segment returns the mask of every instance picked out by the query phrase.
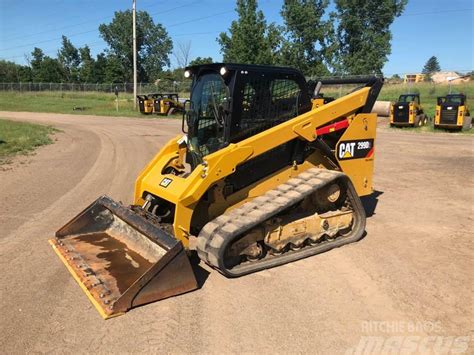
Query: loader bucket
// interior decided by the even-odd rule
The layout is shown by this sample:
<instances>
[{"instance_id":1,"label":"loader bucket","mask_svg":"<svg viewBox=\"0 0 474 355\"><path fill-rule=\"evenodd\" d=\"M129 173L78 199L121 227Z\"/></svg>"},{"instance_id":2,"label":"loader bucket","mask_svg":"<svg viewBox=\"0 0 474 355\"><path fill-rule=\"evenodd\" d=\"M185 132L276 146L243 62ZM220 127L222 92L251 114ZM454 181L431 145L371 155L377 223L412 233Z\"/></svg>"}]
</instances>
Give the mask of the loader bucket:
<instances>
[{"instance_id":1,"label":"loader bucket","mask_svg":"<svg viewBox=\"0 0 474 355\"><path fill-rule=\"evenodd\" d=\"M122 314L133 307L197 289L197 283L189 260L182 243L156 225L106 196L102 196L57 232L55 238L49 241L55 251L100 313L105 319Z\"/></svg>"}]
</instances>

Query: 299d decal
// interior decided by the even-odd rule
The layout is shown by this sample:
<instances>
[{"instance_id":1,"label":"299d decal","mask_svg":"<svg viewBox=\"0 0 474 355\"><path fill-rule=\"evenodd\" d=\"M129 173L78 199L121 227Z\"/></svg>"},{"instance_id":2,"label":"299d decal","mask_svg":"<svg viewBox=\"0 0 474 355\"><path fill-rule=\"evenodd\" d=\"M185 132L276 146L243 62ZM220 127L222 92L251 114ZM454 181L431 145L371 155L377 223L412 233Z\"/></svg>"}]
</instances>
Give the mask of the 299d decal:
<instances>
[{"instance_id":1,"label":"299d decal","mask_svg":"<svg viewBox=\"0 0 474 355\"><path fill-rule=\"evenodd\" d=\"M373 155L374 149L374 139L366 139L364 140L358 140L344 141L339 143L336 148L336 152L338 160L345 160L365 158L369 158Z\"/></svg>"}]
</instances>

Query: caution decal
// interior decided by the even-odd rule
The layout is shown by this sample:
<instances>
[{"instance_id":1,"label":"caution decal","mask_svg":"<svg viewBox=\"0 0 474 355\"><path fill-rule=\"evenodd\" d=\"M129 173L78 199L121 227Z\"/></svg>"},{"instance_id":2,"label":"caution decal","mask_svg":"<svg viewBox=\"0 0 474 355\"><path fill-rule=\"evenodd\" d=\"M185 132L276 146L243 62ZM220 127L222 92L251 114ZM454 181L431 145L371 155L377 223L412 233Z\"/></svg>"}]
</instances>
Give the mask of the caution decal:
<instances>
[{"instance_id":1,"label":"caution decal","mask_svg":"<svg viewBox=\"0 0 474 355\"><path fill-rule=\"evenodd\" d=\"M343 141L338 144L336 152L338 160L344 160L365 158L369 158L373 155L374 149L374 139L366 139L364 140L359 140Z\"/></svg>"}]
</instances>

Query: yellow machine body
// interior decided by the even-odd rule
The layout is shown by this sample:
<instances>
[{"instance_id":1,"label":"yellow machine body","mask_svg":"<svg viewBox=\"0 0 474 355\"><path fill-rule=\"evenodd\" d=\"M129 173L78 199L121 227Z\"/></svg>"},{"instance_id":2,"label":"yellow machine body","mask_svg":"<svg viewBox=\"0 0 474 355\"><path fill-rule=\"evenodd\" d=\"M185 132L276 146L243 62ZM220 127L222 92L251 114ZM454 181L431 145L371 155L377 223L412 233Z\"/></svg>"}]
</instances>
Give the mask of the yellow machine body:
<instances>
[{"instance_id":1,"label":"yellow machine body","mask_svg":"<svg viewBox=\"0 0 474 355\"><path fill-rule=\"evenodd\" d=\"M169 174L163 174L166 167L171 166L179 168L184 166L185 147L182 136L178 136L166 144L140 174L135 185L135 204L141 205L145 202L142 197L145 190L175 205L174 236L183 242L184 246L188 246L190 234L191 222L196 205L201 197L209 188L233 173L238 165L295 138L313 141L317 138L316 129L334 120L335 117L349 117L350 123L340 140L337 155L344 173L350 177L359 195L363 196L372 193L372 180L374 157L373 149L368 157L360 159L348 159L343 154L349 154L360 143L373 145L376 133L376 114L359 114L354 116L353 113L367 101L368 88L364 88L313 110L247 139L229 146L207 156L204 164L196 167L192 173L185 178ZM285 169L268 178L254 187L249 187L247 191L239 191L237 196L229 196L216 215L258 196L264 191L272 188L298 174L313 167L323 165L324 160L314 156L303 164ZM346 147L343 142L350 142Z\"/></svg>"},{"instance_id":2,"label":"yellow machine body","mask_svg":"<svg viewBox=\"0 0 474 355\"><path fill-rule=\"evenodd\" d=\"M472 119L470 116L470 112L467 101L466 96L462 94L453 94L443 97L438 97L435 114L434 127L450 130L455 130L470 129L472 126Z\"/></svg>"},{"instance_id":3,"label":"yellow machine body","mask_svg":"<svg viewBox=\"0 0 474 355\"><path fill-rule=\"evenodd\" d=\"M168 94L156 94L153 100L154 113L160 115L170 115L174 113L182 112L184 108L183 104L179 100L178 94Z\"/></svg>"},{"instance_id":4,"label":"yellow machine body","mask_svg":"<svg viewBox=\"0 0 474 355\"><path fill-rule=\"evenodd\" d=\"M334 99L333 97L329 97L319 96L317 97L312 99L312 108L315 109L324 105L332 101L334 101Z\"/></svg>"},{"instance_id":5,"label":"yellow machine body","mask_svg":"<svg viewBox=\"0 0 474 355\"><path fill-rule=\"evenodd\" d=\"M153 98L149 95L137 95L136 99L138 103L139 109L142 114L152 114L154 111L154 102Z\"/></svg>"},{"instance_id":6,"label":"yellow machine body","mask_svg":"<svg viewBox=\"0 0 474 355\"><path fill-rule=\"evenodd\" d=\"M424 111L420 101L420 96L417 94L405 94L400 96L397 102L391 104L390 109L390 126L403 127L409 126L412 127L419 127L425 125L428 121L428 117L424 113Z\"/></svg>"},{"instance_id":7,"label":"yellow machine body","mask_svg":"<svg viewBox=\"0 0 474 355\"><path fill-rule=\"evenodd\" d=\"M292 68L230 64L211 64L191 67L195 74L191 98L207 96L203 107L196 109L194 102L185 112L182 127L185 134L177 135L162 148L136 178L133 205L126 207L105 196L99 198L56 232L50 244L102 316L108 318L119 315L136 306L194 290L198 286L188 254L194 253L202 260L228 277L237 277L329 250L360 239L365 229L365 213L359 197L372 194L377 116L370 112L383 83L382 79L372 77L362 78L355 82L364 85L337 100L316 103L310 99L304 76ZM251 124L247 128L236 125L238 134L272 114L283 119L234 141L210 150L216 136L214 129L223 131L241 117L231 111L240 101L242 112L250 117ZM243 171L242 175L261 174L236 188L228 181ZM209 139L200 145L195 145L200 133L190 132L192 127L203 128ZM254 85L249 96L243 97L244 90L234 89L240 79L239 85ZM278 149L292 145L291 155L283 160ZM264 242L272 255L268 260L262 250ZM202 147L206 152L194 161L196 150ZM265 110L249 114L250 109L262 109L262 102L268 103ZM258 89L265 101L253 101ZM262 167L258 158L266 157L267 167ZM268 99L268 88L274 91L274 98ZM231 263L243 261L243 267L234 267ZM198 114L204 114L193 121L188 118ZM268 82L262 85L262 74ZM333 84L345 82L338 78ZM184 131L186 121L190 130ZM225 82L228 87L217 87Z\"/></svg>"}]
</instances>

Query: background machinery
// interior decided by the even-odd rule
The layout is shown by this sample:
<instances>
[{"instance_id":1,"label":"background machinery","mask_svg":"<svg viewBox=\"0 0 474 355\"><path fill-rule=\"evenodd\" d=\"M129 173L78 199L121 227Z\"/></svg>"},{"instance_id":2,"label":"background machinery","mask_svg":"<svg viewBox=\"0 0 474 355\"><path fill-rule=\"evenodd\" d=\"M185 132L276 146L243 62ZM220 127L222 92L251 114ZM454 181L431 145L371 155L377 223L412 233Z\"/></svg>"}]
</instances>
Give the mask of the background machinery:
<instances>
[{"instance_id":1,"label":"background machinery","mask_svg":"<svg viewBox=\"0 0 474 355\"><path fill-rule=\"evenodd\" d=\"M155 94L149 94L147 95L137 95L137 99L139 107L140 112L143 114L152 114L154 110L154 104L153 95Z\"/></svg>"},{"instance_id":2,"label":"background machinery","mask_svg":"<svg viewBox=\"0 0 474 355\"><path fill-rule=\"evenodd\" d=\"M178 94L174 93L165 93L161 94L156 94L154 98L154 113L161 115L166 115L168 116L174 113L182 112L184 107L182 103L180 102Z\"/></svg>"},{"instance_id":3,"label":"background machinery","mask_svg":"<svg viewBox=\"0 0 474 355\"><path fill-rule=\"evenodd\" d=\"M400 95L398 101L392 104L390 110L390 126L403 127L409 126L412 127L420 127L427 124L428 120L427 116L424 112L420 100L420 94L404 94Z\"/></svg>"},{"instance_id":4,"label":"background machinery","mask_svg":"<svg viewBox=\"0 0 474 355\"><path fill-rule=\"evenodd\" d=\"M182 102L180 102L178 94L174 93L152 93L145 95L137 95L137 99L139 106L140 112L144 114L150 114L154 113L160 115L172 115L173 113L177 113L182 112L184 107Z\"/></svg>"},{"instance_id":5,"label":"background machinery","mask_svg":"<svg viewBox=\"0 0 474 355\"><path fill-rule=\"evenodd\" d=\"M360 86L347 95L315 108L311 100L316 93L311 93L302 73L292 68L230 64L208 64L186 68L186 75L193 78L190 100L186 102L182 125L184 133L170 140L141 172L136 181L133 205L126 207L103 195L58 231L50 242L58 255L104 318L118 315L135 306L193 290L198 287L189 257L194 255L227 277L236 277L301 259L359 240L365 231L365 212L359 197L372 193L376 115L370 113L384 80L375 77L335 80L334 84L356 83Z\"/></svg>"},{"instance_id":6,"label":"background machinery","mask_svg":"<svg viewBox=\"0 0 474 355\"><path fill-rule=\"evenodd\" d=\"M469 130L472 126L472 120L467 102L467 97L463 94L449 94L449 95L437 98L437 103L434 124L434 128L439 128L451 130Z\"/></svg>"}]
</instances>

